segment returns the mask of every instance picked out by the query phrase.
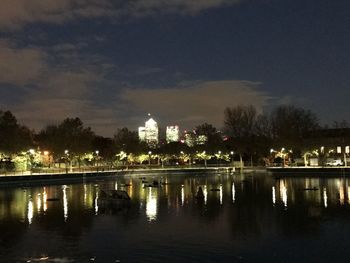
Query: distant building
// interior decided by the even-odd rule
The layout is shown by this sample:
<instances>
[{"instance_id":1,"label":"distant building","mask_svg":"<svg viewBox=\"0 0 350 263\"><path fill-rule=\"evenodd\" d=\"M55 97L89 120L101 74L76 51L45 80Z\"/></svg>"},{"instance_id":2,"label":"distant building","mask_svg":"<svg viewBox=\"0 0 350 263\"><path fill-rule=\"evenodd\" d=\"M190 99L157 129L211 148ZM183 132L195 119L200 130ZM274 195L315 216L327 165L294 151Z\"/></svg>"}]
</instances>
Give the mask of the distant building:
<instances>
[{"instance_id":1,"label":"distant building","mask_svg":"<svg viewBox=\"0 0 350 263\"><path fill-rule=\"evenodd\" d=\"M167 143L174 142L178 142L180 139L179 126L175 125L177 126L167 126L166 129L166 139Z\"/></svg>"},{"instance_id":2,"label":"distant building","mask_svg":"<svg viewBox=\"0 0 350 263\"><path fill-rule=\"evenodd\" d=\"M138 130L139 140L142 141L146 141L146 132L145 127L139 127Z\"/></svg>"},{"instance_id":3,"label":"distant building","mask_svg":"<svg viewBox=\"0 0 350 263\"><path fill-rule=\"evenodd\" d=\"M145 141L150 147L156 147L156 144L157 146L159 140L158 137L158 125L156 121L152 118L149 119L149 120L145 122L145 126L143 127L139 127L138 131L139 133L139 138L141 141Z\"/></svg>"},{"instance_id":4,"label":"distant building","mask_svg":"<svg viewBox=\"0 0 350 263\"><path fill-rule=\"evenodd\" d=\"M196 144L199 145L203 145L208 141L208 137L205 135L200 135L196 136Z\"/></svg>"},{"instance_id":5,"label":"distant building","mask_svg":"<svg viewBox=\"0 0 350 263\"><path fill-rule=\"evenodd\" d=\"M192 147L195 146L196 142L196 135L194 133L185 131L184 134L184 139L185 143L188 147Z\"/></svg>"}]
</instances>

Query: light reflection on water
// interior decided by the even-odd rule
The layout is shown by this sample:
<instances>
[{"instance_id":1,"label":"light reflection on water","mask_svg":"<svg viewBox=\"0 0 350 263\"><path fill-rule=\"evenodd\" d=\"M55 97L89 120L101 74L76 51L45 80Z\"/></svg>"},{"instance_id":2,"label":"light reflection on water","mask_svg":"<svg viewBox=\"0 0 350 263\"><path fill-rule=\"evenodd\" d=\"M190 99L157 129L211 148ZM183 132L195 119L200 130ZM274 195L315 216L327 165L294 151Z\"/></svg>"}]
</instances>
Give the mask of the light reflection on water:
<instances>
[{"instance_id":1,"label":"light reflection on water","mask_svg":"<svg viewBox=\"0 0 350 263\"><path fill-rule=\"evenodd\" d=\"M157 192L158 190L152 187L149 187L148 190L148 195L146 199L146 214L148 218L149 222L150 221L156 220L157 216Z\"/></svg>"},{"instance_id":2,"label":"light reflection on water","mask_svg":"<svg viewBox=\"0 0 350 263\"><path fill-rule=\"evenodd\" d=\"M33 205L33 201L30 199L29 198L28 205L28 211L27 216L29 225L33 224L32 223L34 211L32 210L34 210Z\"/></svg>"},{"instance_id":3,"label":"light reflection on water","mask_svg":"<svg viewBox=\"0 0 350 263\"><path fill-rule=\"evenodd\" d=\"M44 186L43 191L43 204L44 202L43 209L45 213L47 209L47 196L46 189Z\"/></svg>"},{"instance_id":4,"label":"light reflection on water","mask_svg":"<svg viewBox=\"0 0 350 263\"><path fill-rule=\"evenodd\" d=\"M91 258L96 256L96 262L113 262L120 258L127 262L138 262L153 253L158 262L164 261L164 257L174 251L180 251L170 262L175 262L179 260L191 262L195 261L212 262L211 253L223 263L232 258L241 257L249 260L251 250L259 254L261 259L268 259L271 252L279 259L283 260L282 251L290 253L288 246L289 239L310 240L335 243L339 240L341 246L350 234L350 223L343 220L350 217L350 193L349 178L285 178L276 180L266 174L250 175L214 174L205 175L185 175L151 176L146 180L164 182L158 187L146 187L138 177L120 177L115 180L103 180L91 183L29 187L25 188L8 188L0 189L0 230L2 234L0 246L8 248L0 250L0 257L38 258L42 255L48 255L58 259L64 257L80 262L86 262ZM98 206L99 189L107 190L112 189L125 190L131 198L130 206L107 210ZM261 243L284 243L286 248L280 246L278 251L272 246L261 247ZM195 198L199 187L203 189L204 199ZM67 245L70 249L61 250ZM303 253L296 249L294 253ZM333 241L327 240L330 235ZM334 221L334 227L329 227ZM133 249L139 253L132 253ZM203 258L204 253L208 258ZM50 242L44 242L49 238Z\"/></svg>"},{"instance_id":5,"label":"light reflection on water","mask_svg":"<svg viewBox=\"0 0 350 263\"><path fill-rule=\"evenodd\" d=\"M64 220L66 221L68 217L68 205L67 190L67 186L65 185L62 186L63 198L63 210Z\"/></svg>"},{"instance_id":6,"label":"light reflection on water","mask_svg":"<svg viewBox=\"0 0 350 263\"><path fill-rule=\"evenodd\" d=\"M235 189L235 185L233 181L232 184L232 203L236 202L235 201L235 192L236 194Z\"/></svg>"},{"instance_id":7,"label":"light reflection on water","mask_svg":"<svg viewBox=\"0 0 350 263\"><path fill-rule=\"evenodd\" d=\"M328 201L327 195L327 191L325 187L323 189L323 193L324 207L327 208L327 199Z\"/></svg>"},{"instance_id":8,"label":"light reflection on water","mask_svg":"<svg viewBox=\"0 0 350 263\"><path fill-rule=\"evenodd\" d=\"M287 188L285 184L285 182L286 181L282 180L280 182L280 195L283 203L286 208L287 208L288 197L287 192Z\"/></svg>"},{"instance_id":9,"label":"light reflection on water","mask_svg":"<svg viewBox=\"0 0 350 263\"><path fill-rule=\"evenodd\" d=\"M184 185L181 185L181 203L182 207L184 204L185 196L184 189Z\"/></svg>"},{"instance_id":10,"label":"light reflection on water","mask_svg":"<svg viewBox=\"0 0 350 263\"><path fill-rule=\"evenodd\" d=\"M39 192L37 195L37 212L40 213L42 204L41 195Z\"/></svg>"}]
</instances>

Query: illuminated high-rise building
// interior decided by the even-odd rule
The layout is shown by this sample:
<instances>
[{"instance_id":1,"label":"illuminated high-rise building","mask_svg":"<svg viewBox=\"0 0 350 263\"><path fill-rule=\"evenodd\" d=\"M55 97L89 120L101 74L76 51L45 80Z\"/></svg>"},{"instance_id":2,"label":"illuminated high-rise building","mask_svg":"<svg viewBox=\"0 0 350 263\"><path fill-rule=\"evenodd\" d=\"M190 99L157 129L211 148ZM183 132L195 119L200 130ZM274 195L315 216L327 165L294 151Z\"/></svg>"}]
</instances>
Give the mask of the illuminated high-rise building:
<instances>
[{"instance_id":1,"label":"illuminated high-rise building","mask_svg":"<svg viewBox=\"0 0 350 263\"><path fill-rule=\"evenodd\" d=\"M204 145L207 141L208 139L206 135L197 135L196 140L196 144L199 145Z\"/></svg>"},{"instance_id":2,"label":"illuminated high-rise building","mask_svg":"<svg viewBox=\"0 0 350 263\"><path fill-rule=\"evenodd\" d=\"M196 142L196 138L194 133L185 131L184 134L184 140L186 144L188 147L192 147L194 146Z\"/></svg>"},{"instance_id":3,"label":"illuminated high-rise building","mask_svg":"<svg viewBox=\"0 0 350 263\"><path fill-rule=\"evenodd\" d=\"M167 126L166 129L166 139L167 143L174 142L178 142L180 138L179 130L179 126L175 125L177 126Z\"/></svg>"},{"instance_id":4,"label":"illuminated high-rise building","mask_svg":"<svg viewBox=\"0 0 350 263\"><path fill-rule=\"evenodd\" d=\"M149 120L145 122L145 126L143 127L139 127L138 131L139 133L139 138L141 141L145 141L150 147L156 147L156 146L158 143L158 126L156 120L155 122L153 118L150 118Z\"/></svg>"},{"instance_id":5,"label":"illuminated high-rise building","mask_svg":"<svg viewBox=\"0 0 350 263\"><path fill-rule=\"evenodd\" d=\"M141 141L145 141L146 139L146 134L145 127L139 127L138 130L139 140Z\"/></svg>"}]
</instances>

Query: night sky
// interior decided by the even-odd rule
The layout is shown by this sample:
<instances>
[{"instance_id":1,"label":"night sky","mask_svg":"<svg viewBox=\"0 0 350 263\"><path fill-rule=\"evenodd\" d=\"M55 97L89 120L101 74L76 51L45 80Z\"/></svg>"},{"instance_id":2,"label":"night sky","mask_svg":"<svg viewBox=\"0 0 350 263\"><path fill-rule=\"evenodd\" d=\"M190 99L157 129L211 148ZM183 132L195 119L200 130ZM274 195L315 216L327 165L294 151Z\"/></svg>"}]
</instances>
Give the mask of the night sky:
<instances>
[{"instance_id":1,"label":"night sky","mask_svg":"<svg viewBox=\"0 0 350 263\"><path fill-rule=\"evenodd\" d=\"M253 104L262 112L281 104L291 104L309 109L316 113L323 124L350 119L350 11L350 0L142 0L0 0L0 109L12 111L20 122L38 131L47 124L57 124L67 117L79 117L98 134L110 136L118 129L125 126L133 130L144 123L149 112L161 126L178 124L183 129L189 129L205 122L213 124L218 128L223 127L224 107L242 104Z\"/></svg>"}]
</instances>

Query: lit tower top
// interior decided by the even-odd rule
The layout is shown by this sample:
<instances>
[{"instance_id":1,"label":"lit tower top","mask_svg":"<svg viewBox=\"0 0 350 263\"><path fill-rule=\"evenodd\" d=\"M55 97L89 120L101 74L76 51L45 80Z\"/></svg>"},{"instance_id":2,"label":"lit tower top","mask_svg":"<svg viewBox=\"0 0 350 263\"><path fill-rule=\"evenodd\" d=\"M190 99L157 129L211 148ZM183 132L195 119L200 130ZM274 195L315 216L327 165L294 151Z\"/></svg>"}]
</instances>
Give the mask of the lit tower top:
<instances>
[{"instance_id":1,"label":"lit tower top","mask_svg":"<svg viewBox=\"0 0 350 263\"><path fill-rule=\"evenodd\" d=\"M156 121L152 118L150 118L145 124L145 139L147 143L151 145L151 144L156 145L158 142L158 126Z\"/></svg>"},{"instance_id":2,"label":"lit tower top","mask_svg":"<svg viewBox=\"0 0 350 263\"><path fill-rule=\"evenodd\" d=\"M158 144L158 126L156 121L152 118L149 119L149 120L145 122L145 126L143 127L139 127L139 138L141 141L145 141L149 146L154 147ZM149 116L151 115L149 114L148 114Z\"/></svg>"},{"instance_id":3,"label":"lit tower top","mask_svg":"<svg viewBox=\"0 0 350 263\"><path fill-rule=\"evenodd\" d=\"M179 131L179 126L175 125L176 126L167 126L166 129L166 139L167 143L174 142L178 142L180 140Z\"/></svg>"}]
</instances>

